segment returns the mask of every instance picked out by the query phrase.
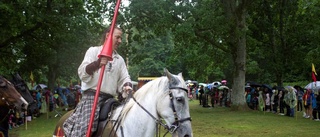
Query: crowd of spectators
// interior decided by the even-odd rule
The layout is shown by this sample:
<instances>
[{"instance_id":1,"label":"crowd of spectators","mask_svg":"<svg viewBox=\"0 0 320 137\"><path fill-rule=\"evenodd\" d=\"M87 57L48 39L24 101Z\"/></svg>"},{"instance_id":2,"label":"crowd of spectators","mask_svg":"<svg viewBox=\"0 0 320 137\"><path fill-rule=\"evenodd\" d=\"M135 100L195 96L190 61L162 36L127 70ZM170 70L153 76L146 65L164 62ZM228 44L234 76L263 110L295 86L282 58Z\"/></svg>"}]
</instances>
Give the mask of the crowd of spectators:
<instances>
[{"instance_id":1,"label":"crowd of spectators","mask_svg":"<svg viewBox=\"0 0 320 137\"><path fill-rule=\"evenodd\" d=\"M268 85L264 84L260 85L245 85L245 99L247 104L250 109L260 111L273 113L279 115L293 117L297 115L296 112L302 112L304 118L309 118L315 121L320 121L320 98L319 91L314 91L309 89L305 89L300 86L289 86L281 87L277 86L271 87ZM191 102L194 98L199 100L199 105L202 105L202 107L207 107L212 108L215 106L230 107L231 101L231 92L232 90L227 87L225 82L220 84L208 86L193 84L188 83L188 95Z\"/></svg>"},{"instance_id":2,"label":"crowd of spectators","mask_svg":"<svg viewBox=\"0 0 320 137\"><path fill-rule=\"evenodd\" d=\"M313 91L309 89L305 89L299 86L293 86L279 87L275 86L271 88L267 86L256 87L246 86L245 93L246 101L248 105L251 109L260 111L271 112L275 114L288 116L293 117L296 115L295 112L303 112L303 118L309 118L315 121L320 121L320 96L318 95L318 91Z\"/></svg>"},{"instance_id":3,"label":"crowd of spectators","mask_svg":"<svg viewBox=\"0 0 320 137\"><path fill-rule=\"evenodd\" d=\"M215 106L228 107L230 107L231 103L231 89L229 89L226 85L226 81L222 81L221 83L209 84L206 85L188 84L188 89L189 99L192 100L193 100L194 96L198 101L199 99L199 105L202 105L202 107L211 108Z\"/></svg>"},{"instance_id":4,"label":"crowd of spectators","mask_svg":"<svg viewBox=\"0 0 320 137\"><path fill-rule=\"evenodd\" d=\"M79 86L75 86L77 87L63 88L59 88L61 87L56 88L53 90L51 90L46 87L44 88L38 87L34 90L30 90L32 96L33 96L34 100L37 105L37 108L33 110L28 110L28 112L23 111L19 112L14 109L10 110L9 115L9 129L15 128L20 126L24 124L24 120L31 121L31 120L41 116L43 114L49 112L55 111L56 113L55 117L60 116L61 116L61 113L56 109L61 108L61 110L63 110L67 111L73 109L77 104L80 100L81 96L81 90Z\"/></svg>"}]
</instances>

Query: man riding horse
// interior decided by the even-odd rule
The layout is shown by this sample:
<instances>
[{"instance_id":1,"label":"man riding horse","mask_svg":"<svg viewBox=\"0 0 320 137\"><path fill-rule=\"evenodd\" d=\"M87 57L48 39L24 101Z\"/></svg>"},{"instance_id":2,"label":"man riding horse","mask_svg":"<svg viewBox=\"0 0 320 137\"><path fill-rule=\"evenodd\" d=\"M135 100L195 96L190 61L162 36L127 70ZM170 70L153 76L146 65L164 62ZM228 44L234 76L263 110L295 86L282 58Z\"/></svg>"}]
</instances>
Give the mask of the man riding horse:
<instances>
[{"instance_id":1,"label":"man riding horse","mask_svg":"<svg viewBox=\"0 0 320 137\"><path fill-rule=\"evenodd\" d=\"M101 56L99 59L98 56L101 52L103 48L103 45L95 47L90 47L87 51L85 55L84 59L78 69L78 73L81 80L81 88L84 92L81 101L77 105L74 111L68 119L64 122L63 127L66 136L70 137L74 136L81 137L86 135L86 133L94 100L95 93L97 89L98 80L100 72L101 71L105 71L106 73L103 79L100 92L99 97L98 105L95 111L95 116L92 128L92 132L96 131L98 122L97 120L99 116L100 106L98 106L107 100L107 99L112 98L118 94L116 93L123 93L123 97L126 97L126 92L121 92L132 90L132 86L130 77L128 73L124 59L117 53L116 48L121 44L122 40L122 31L120 28L116 27L112 36L113 43L112 44L113 52L112 56L113 60L112 61L108 61L107 57ZM110 27L105 32L102 39L102 43L104 43L110 32ZM106 70L101 70L101 66L106 65Z\"/></svg>"}]
</instances>

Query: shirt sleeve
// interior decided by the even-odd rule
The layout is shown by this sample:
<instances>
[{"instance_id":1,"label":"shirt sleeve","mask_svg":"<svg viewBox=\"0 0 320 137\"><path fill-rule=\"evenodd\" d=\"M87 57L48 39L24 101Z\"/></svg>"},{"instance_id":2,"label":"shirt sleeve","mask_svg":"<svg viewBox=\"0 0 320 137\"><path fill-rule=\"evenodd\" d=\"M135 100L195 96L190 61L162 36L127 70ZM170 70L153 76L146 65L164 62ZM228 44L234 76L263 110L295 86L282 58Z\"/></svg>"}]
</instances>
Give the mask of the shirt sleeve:
<instances>
[{"instance_id":1,"label":"shirt sleeve","mask_svg":"<svg viewBox=\"0 0 320 137\"><path fill-rule=\"evenodd\" d=\"M86 72L86 66L94 61L96 61L98 59L98 55L97 52L96 52L94 47L90 47L86 52L85 56L81 64L78 69L78 73L79 77L83 82L88 82L92 80L90 79L94 78Z\"/></svg>"},{"instance_id":2,"label":"shirt sleeve","mask_svg":"<svg viewBox=\"0 0 320 137\"><path fill-rule=\"evenodd\" d=\"M121 64L119 69L121 70L119 73L120 77L118 83L118 91L122 93L123 87L125 83L130 82L131 84L131 79L129 74L125 63L123 58L121 56L120 58Z\"/></svg>"}]
</instances>

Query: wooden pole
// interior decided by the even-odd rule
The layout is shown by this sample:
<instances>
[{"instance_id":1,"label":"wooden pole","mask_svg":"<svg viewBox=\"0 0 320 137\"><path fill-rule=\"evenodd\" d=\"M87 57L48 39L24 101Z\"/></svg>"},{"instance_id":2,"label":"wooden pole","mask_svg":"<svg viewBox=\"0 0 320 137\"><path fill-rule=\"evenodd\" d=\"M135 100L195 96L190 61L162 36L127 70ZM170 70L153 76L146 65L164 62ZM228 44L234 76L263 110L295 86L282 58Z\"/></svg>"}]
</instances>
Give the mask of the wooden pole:
<instances>
[{"instance_id":1,"label":"wooden pole","mask_svg":"<svg viewBox=\"0 0 320 137\"><path fill-rule=\"evenodd\" d=\"M298 96L296 96L296 106L294 111L296 116L296 121L297 119L297 114L298 116L297 112L298 114L297 108L298 110ZM296 92L299 94L299 91Z\"/></svg>"},{"instance_id":2,"label":"wooden pole","mask_svg":"<svg viewBox=\"0 0 320 137\"><path fill-rule=\"evenodd\" d=\"M50 108L49 101L49 96L46 94L48 94L46 90L45 92L45 96L47 108L47 113L46 111L47 115L46 113L47 119L49 119L49 106Z\"/></svg>"}]
</instances>

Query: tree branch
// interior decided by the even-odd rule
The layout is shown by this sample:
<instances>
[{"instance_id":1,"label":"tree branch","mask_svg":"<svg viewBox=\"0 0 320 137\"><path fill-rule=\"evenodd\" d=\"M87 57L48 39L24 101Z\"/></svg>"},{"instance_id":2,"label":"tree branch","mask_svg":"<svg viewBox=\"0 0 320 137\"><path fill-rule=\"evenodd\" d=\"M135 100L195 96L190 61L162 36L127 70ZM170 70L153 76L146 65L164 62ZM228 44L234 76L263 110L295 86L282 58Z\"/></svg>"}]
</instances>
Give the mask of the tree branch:
<instances>
[{"instance_id":1,"label":"tree branch","mask_svg":"<svg viewBox=\"0 0 320 137\"><path fill-rule=\"evenodd\" d=\"M13 36L5 40L4 42L0 43L0 48L3 48L7 46L11 43L14 43L15 42L20 38L24 36L28 35L33 32L35 31L42 26L42 23L38 22L36 25L31 28L24 31L19 34L20 35Z\"/></svg>"}]
</instances>

